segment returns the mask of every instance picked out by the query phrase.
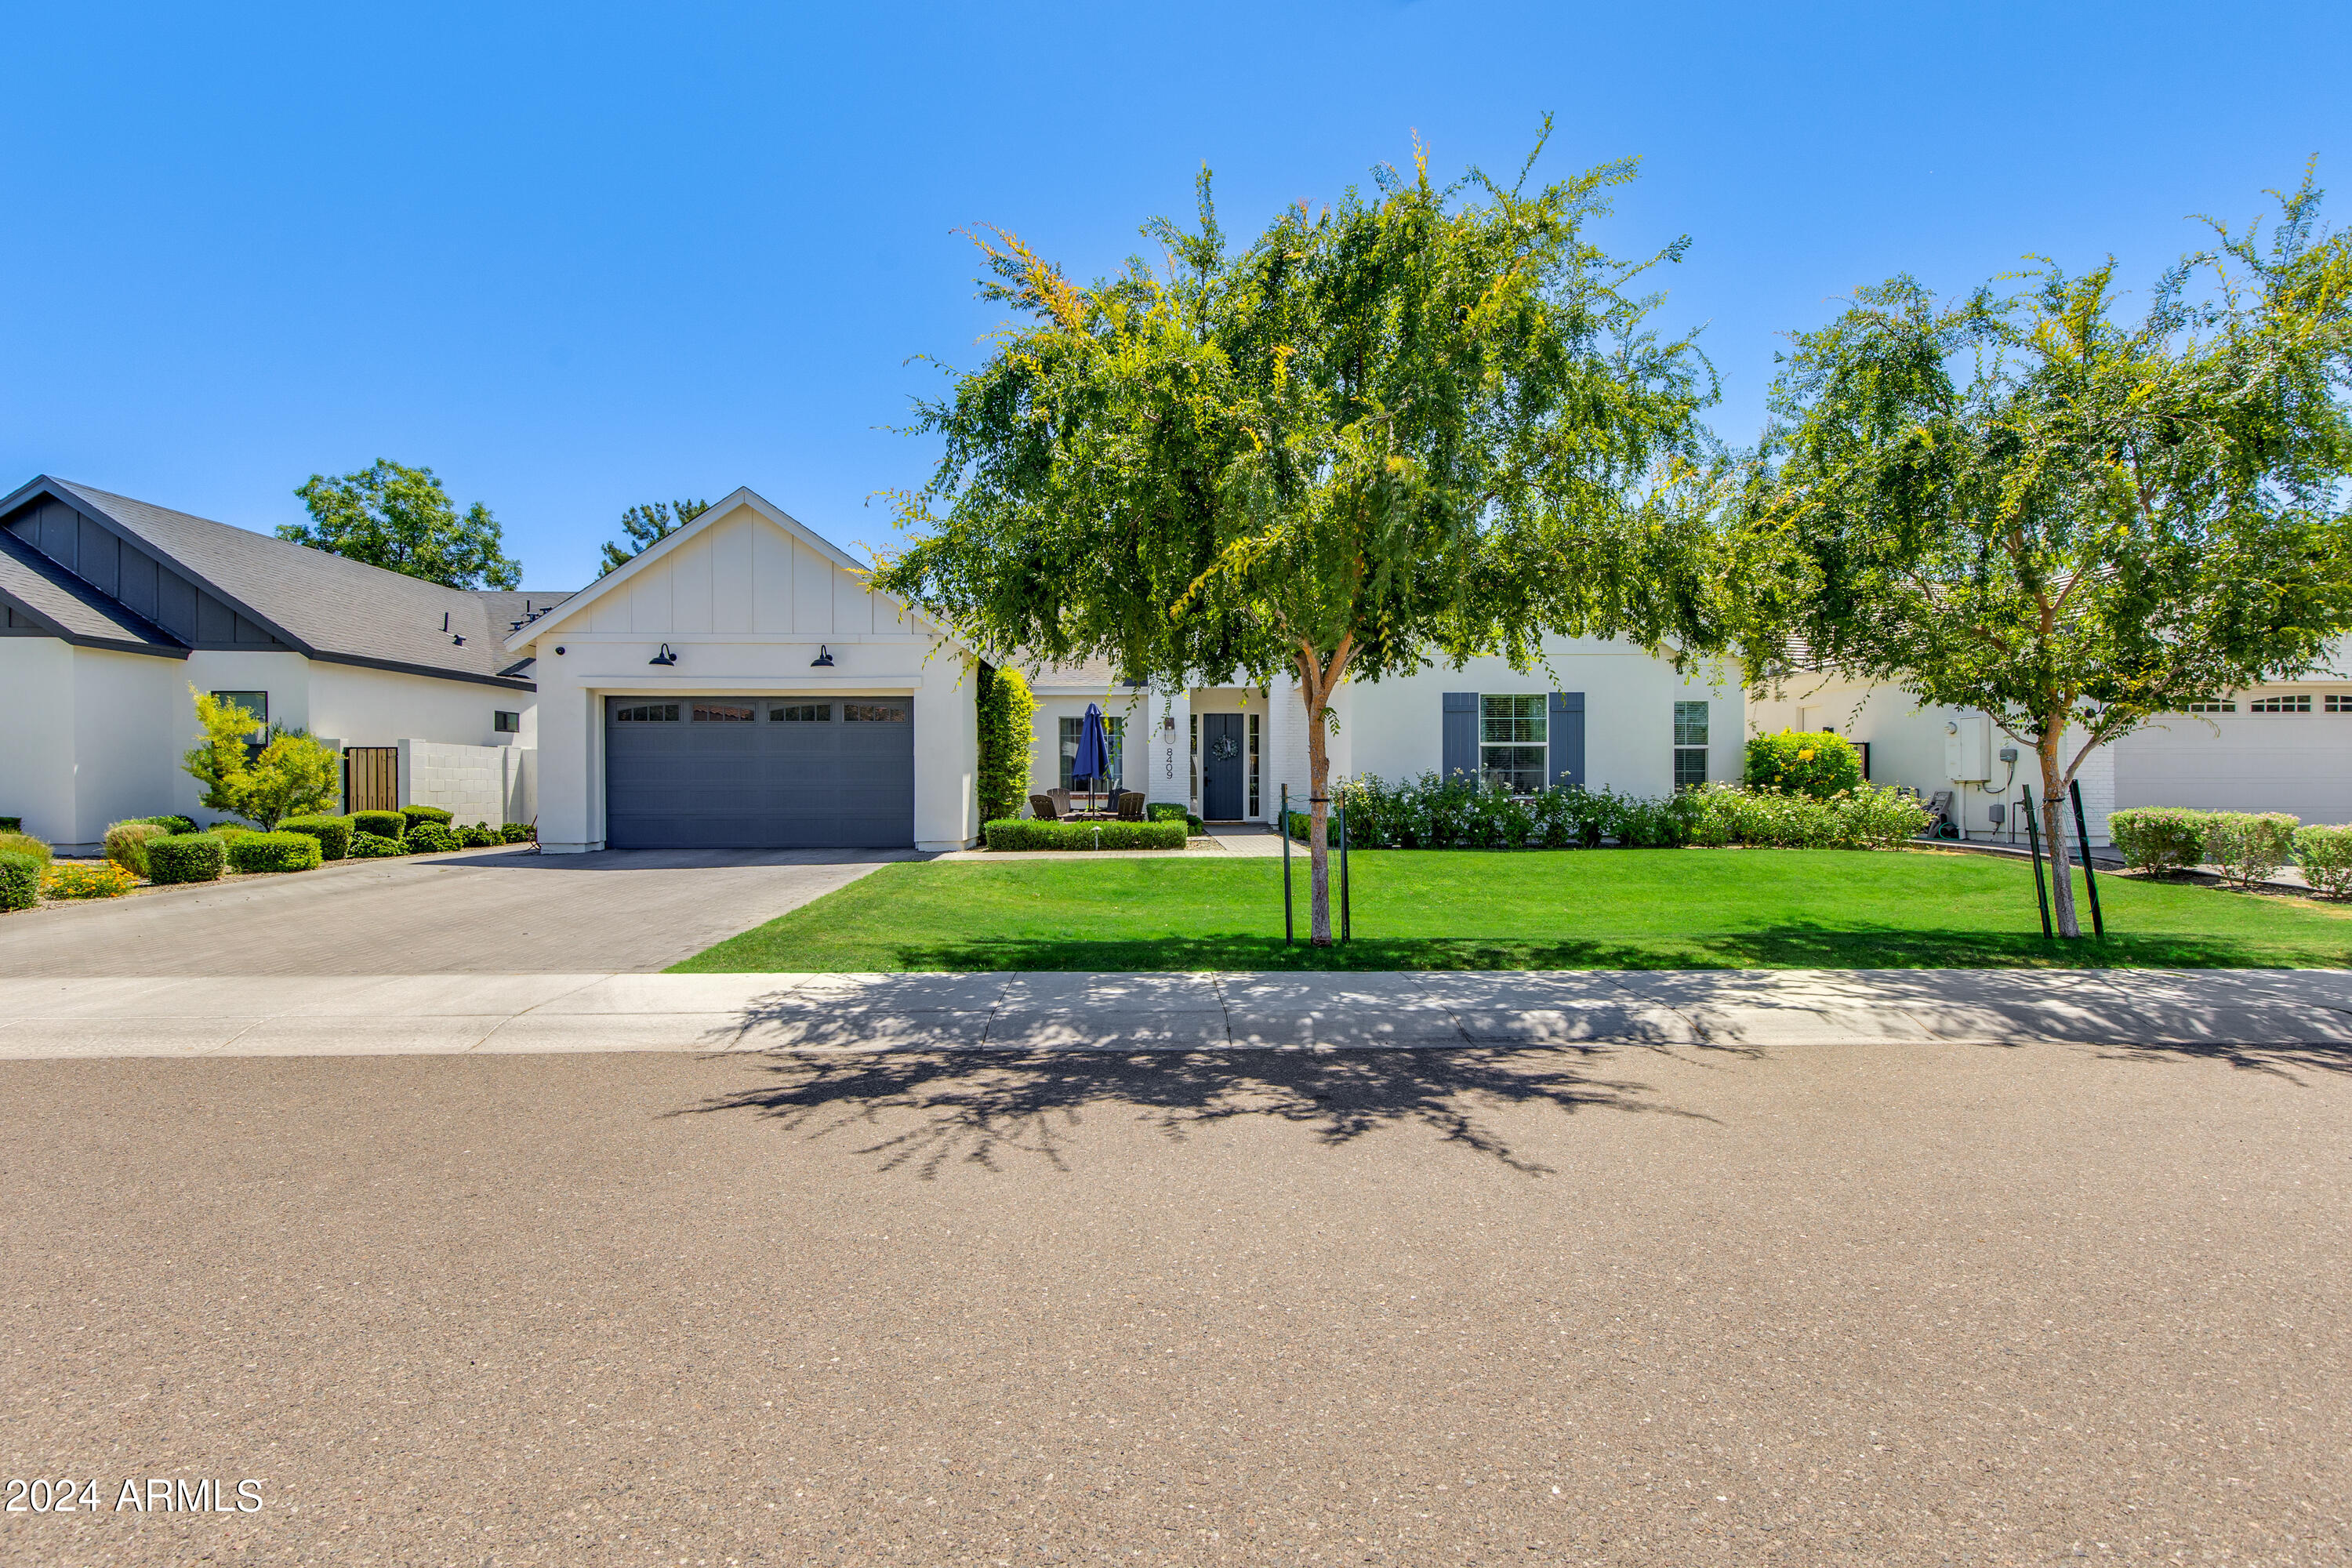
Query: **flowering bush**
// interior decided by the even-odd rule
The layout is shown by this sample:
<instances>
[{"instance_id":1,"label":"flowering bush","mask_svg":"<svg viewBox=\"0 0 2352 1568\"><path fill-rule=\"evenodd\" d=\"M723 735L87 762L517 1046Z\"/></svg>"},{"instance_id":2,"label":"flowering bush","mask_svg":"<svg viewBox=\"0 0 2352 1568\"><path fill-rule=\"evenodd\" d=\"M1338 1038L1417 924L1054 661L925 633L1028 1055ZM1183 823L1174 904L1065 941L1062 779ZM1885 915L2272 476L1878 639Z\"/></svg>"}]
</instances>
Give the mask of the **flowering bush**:
<instances>
[{"instance_id":1,"label":"flowering bush","mask_svg":"<svg viewBox=\"0 0 2352 1568\"><path fill-rule=\"evenodd\" d=\"M1416 780L1391 782L1370 776L1335 785L1335 805L1346 811L1351 848L1569 848L1613 844L1640 847L1744 844L1794 847L1886 848L1924 832L1930 819L1917 800L1896 791L1865 784L1820 800L1805 795L1718 784L1655 798L1566 788L1516 797L1504 786L1425 773ZM1290 833L1303 842L1309 831L1306 813L1295 811Z\"/></svg>"},{"instance_id":2,"label":"flowering bush","mask_svg":"<svg viewBox=\"0 0 2352 1568\"><path fill-rule=\"evenodd\" d=\"M2315 889L2338 898L2352 895L2352 826L2314 825L2298 828L2294 841L2298 867L2305 881Z\"/></svg>"},{"instance_id":3,"label":"flowering bush","mask_svg":"<svg viewBox=\"0 0 2352 1568\"><path fill-rule=\"evenodd\" d=\"M54 864L43 879L43 891L50 898L72 900L111 898L127 893L137 885L138 878L123 866L110 860L89 864Z\"/></svg>"},{"instance_id":4,"label":"flowering bush","mask_svg":"<svg viewBox=\"0 0 2352 1568\"><path fill-rule=\"evenodd\" d=\"M1863 784L1859 753L1849 741L1832 731L1799 732L1784 731L1777 734L1753 737L1747 742L1744 781L1749 788L1792 791L1822 798L1858 789Z\"/></svg>"},{"instance_id":5,"label":"flowering bush","mask_svg":"<svg viewBox=\"0 0 2352 1568\"><path fill-rule=\"evenodd\" d=\"M2299 822L2294 816L2278 813L2260 814L2220 812L2210 815L2206 841L2206 857L2227 879L2244 889L2266 879L2293 858Z\"/></svg>"}]
</instances>

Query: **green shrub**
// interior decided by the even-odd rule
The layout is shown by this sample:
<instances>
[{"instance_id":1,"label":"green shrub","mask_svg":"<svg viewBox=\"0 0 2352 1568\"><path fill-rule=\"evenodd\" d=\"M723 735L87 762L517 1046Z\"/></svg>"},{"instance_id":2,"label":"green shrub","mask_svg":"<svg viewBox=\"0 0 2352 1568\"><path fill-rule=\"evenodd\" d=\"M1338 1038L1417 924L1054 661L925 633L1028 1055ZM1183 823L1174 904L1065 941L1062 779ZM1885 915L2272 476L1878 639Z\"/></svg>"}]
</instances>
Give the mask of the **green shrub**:
<instances>
[{"instance_id":1,"label":"green shrub","mask_svg":"<svg viewBox=\"0 0 2352 1568\"><path fill-rule=\"evenodd\" d=\"M167 829L150 820L135 820L115 824L107 830L103 842L103 853L107 859L137 878L148 876L148 862L144 846L148 840L165 836Z\"/></svg>"},{"instance_id":2,"label":"green shrub","mask_svg":"<svg viewBox=\"0 0 2352 1568\"><path fill-rule=\"evenodd\" d=\"M2108 821L2110 838L2131 869L2155 874L2189 870L2203 863L2215 813L2178 808L2143 807L2111 812Z\"/></svg>"},{"instance_id":3,"label":"green shrub","mask_svg":"<svg viewBox=\"0 0 2352 1568\"><path fill-rule=\"evenodd\" d=\"M2267 879L2293 858L2298 818L2287 814L2222 813L2211 813L2206 838L2205 855L2225 879L2244 889Z\"/></svg>"},{"instance_id":4,"label":"green shrub","mask_svg":"<svg viewBox=\"0 0 2352 1568\"><path fill-rule=\"evenodd\" d=\"M230 865L237 871L249 874L294 872L316 868L322 861L320 840L305 833L271 831L246 834L228 845L226 853Z\"/></svg>"},{"instance_id":5,"label":"green shrub","mask_svg":"<svg viewBox=\"0 0 2352 1568\"><path fill-rule=\"evenodd\" d=\"M429 822L421 822L408 830L402 841L407 853L445 853L457 849L460 846L456 834L447 826Z\"/></svg>"},{"instance_id":6,"label":"green shrub","mask_svg":"<svg viewBox=\"0 0 2352 1568\"><path fill-rule=\"evenodd\" d=\"M223 842L225 846L235 843L238 839L257 831L250 826L233 823L218 823L205 830Z\"/></svg>"},{"instance_id":7,"label":"green shrub","mask_svg":"<svg viewBox=\"0 0 2352 1568\"><path fill-rule=\"evenodd\" d=\"M396 811L360 811L349 815L355 834L365 834L397 840L406 833L408 823L403 813Z\"/></svg>"},{"instance_id":8,"label":"green shrub","mask_svg":"<svg viewBox=\"0 0 2352 1568\"><path fill-rule=\"evenodd\" d=\"M400 856L408 853L402 840L365 832L354 832L348 847L348 857L353 859Z\"/></svg>"},{"instance_id":9,"label":"green shrub","mask_svg":"<svg viewBox=\"0 0 2352 1568\"><path fill-rule=\"evenodd\" d=\"M982 668L977 699L977 794L982 822L1016 819L1027 801L1031 773L1034 716L1036 705L1024 677L1018 669Z\"/></svg>"},{"instance_id":10,"label":"green shrub","mask_svg":"<svg viewBox=\"0 0 2352 1568\"><path fill-rule=\"evenodd\" d=\"M1800 732L1785 731L1776 734L1753 737L1747 743L1743 782L1751 788L1772 789L1799 793L1820 798L1854 790L1863 783L1859 753L1848 740L1832 731Z\"/></svg>"},{"instance_id":11,"label":"green shrub","mask_svg":"<svg viewBox=\"0 0 2352 1568\"><path fill-rule=\"evenodd\" d=\"M2352 826L2315 825L2298 828L2294 839L2297 865L2305 881L2315 889L2338 898L2352 894Z\"/></svg>"},{"instance_id":12,"label":"green shrub","mask_svg":"<svg viewBox=\"0 0 2352 1568\"><path fill-rule=\"evenodd\" d=\"M220 835L212 832L165 836L146 841L150 881L161 884L211 881L220 877L226 858L226 843Z\"/></svg>"},{"instance_id":13,"label":"green shrub","mask_svg":"<svg viewBox=\"0 0 2352 1568\"><path fill-rule=\"evenodd\" d=\"M1094 823L1005 819L985 824L984 837L988 848L1003 852L1056 849L1182 849L1188 835L1182 826L1171 822L1113 822Z\"/></svg>"},{"instance_id":14,"label":"green shrub","mask_svg":"<svg viewBox=\"0 0 2352 1568\"><path fill-rule=\"evenodd\" d=\"M508 822L503 824L499 831L502 841L509 844L536 842L536 824L519 822Z\"/></svg>"},{"instance_id":15,"label":"green shrub","mask_svg":"<svg viewBox=\"0 0 2352 1568\"><path fill-rule=\"evenodd\" d=\"M503 842L500 830L485 824L468 824L456 830L461 847L479 847L498 845Z\"/></svg>"},{"instance_id":16,"label":"green shrub","mask_svg":"<svg viewBox=\"0 0 2352 1568\"><path fill-rule=\"evenodd\" d=\"M40 885L47 863L29 854L0 847L0 910L14 910L33 908L38 903ZM20 835L7 835L11 837L24 837Z\"/></svg>"},{"instance_id":17,"label":"green shrub","mask_svg":"<svg viewBox=\"0 0 2352 1568\"><path fill-rule=\"evenodd\" d=\"M11 831L0 833L0 851L24 855L32 858L39 867L46 868L53 859L52 848L48 844L29 835Z\"/></svg>"},{"instance_id":18,"label":"green shrub","mask_svg":"<svg viewBox=\"0 0 2352 1568\"><path fill-rule=\"evenodd\" d=\"M315 816L289 817L279 823L279 831L302 834L318 839L323 859L332 861L347 858L353 827L348 817Z\"/></svg>"},{"instance_id":19,"label":"green shrub","mask_svg":"<svg viewBox=\"0 0 2352 1568\"><path fill-rule=\"evenodd\" d=\"M22 832L22 818L18 816L0 816L0 834L16 834Z\"/></svg>"},{"instance_id":20,"label":"green shrub","mask_svg":"<svg viewBox=\"0 0 2352 1568\"><path fill-rule=\"evenodd\" d=\"M450 811L427 805L405 805L399 809L404 820L404 831L414 828L422 823L446 827L453 822L454 816Z\"/></svg>"},{"instance_id":21,"label":"green shrub","mask_svg":"<svg viewBox=\"0 0 2352 1568\"><path fill-rule=\"evenodd\" d=\"M1205 826L1201 818L1181 804L1162 802L1149 805L1146 809L1146 820L1152 822L1184 822L1190 836L1198 837L1205 835Z\"/></svg>"},{"instance_id":22,"label":"green shrub","mask_svg":"<svg viewBox=\"0 0 2352 1568\"><path fill-rule=\"evenodd\" d=\"M142 818L125 819L126 822L152 824L173 833L191 833L198 830L198 826L194 818L186 816L167 814Z\"/></svg>"}]
</instances>

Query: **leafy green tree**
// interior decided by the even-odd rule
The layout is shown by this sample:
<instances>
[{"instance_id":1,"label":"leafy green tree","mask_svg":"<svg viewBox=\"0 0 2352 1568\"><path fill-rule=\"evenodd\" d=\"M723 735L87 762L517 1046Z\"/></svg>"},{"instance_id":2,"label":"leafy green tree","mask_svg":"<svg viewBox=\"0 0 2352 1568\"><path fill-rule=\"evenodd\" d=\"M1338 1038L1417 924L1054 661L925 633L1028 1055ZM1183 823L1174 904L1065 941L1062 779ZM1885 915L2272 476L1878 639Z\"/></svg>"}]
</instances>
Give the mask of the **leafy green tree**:
<instances>
[{"instance_id":1,"label":"leafy green tree","mask_svg":"<svg viewBox=\"0 0 2352 1568\"><path fill-rule=\"evenodd\" d=\"M1036 703L1024 677L1018 668L982 667L978 705L978 793L982 823L1018 818L1029 795L1034 733L1033 722Z\"/></svg>"},{"instance_id":2,"label":"leafy green tree","mask_svg":"<svg viewBox=\"0 0 2352 1568\"><path fill-rule=\"evenodd\" d=\"M669 503L655 502L630 508L623 514L622 524L628 543L607 542L602 545L603 561L598 576L611 573L709 510L709 502L701 500L678 500Z\"/></svg>"},{"instance_id":3,"label":"leafy green tree","mask_svg":"<svg viewBox=\"0 0 2352 1568\"><path fill-rule=\"evenodd\" d=\"M317 811L334 800L340 790L340 755L302 731L272 722L261 745L251 743L261 721L250 710L191 688L201 732L198 744L184 757L184 769L206 787L200 803L209 809L230 813L268 830L284 818Z\"/></svg>"},{"instance_id":4,"label":"leafy green tree","mask_svg":"<svg viewBox=\"0 0 2352 1568\"><path fill-rule=\"evenodd\" d=\"M1701 510L1687 503L1706 444L1696 417L1713 381L1689 340L1663 341L1644 324L1656 299L1632 289L1643 270L1683 247L1631 264L1606 256L1584 232L1635 166L1625 161L1528 191L1533 155L1512 186L1473 172L1441 189L1420 155L1411 174L1381 169L1375 192L1286 210L1245 249L1228 247L1202 173L1197 228L1159 219L1143 229L1169 257L1164 271L1135 259L1117 277L1081 288L1010 234L984 237L984 296L1017 310L983 363L918 411L946 447L929 486L899 499L900 523L917 535L902 554L877 561L877 585L933 613L1000 664L1017 653L1062 664L1104 656L1125 676L1181 684L1294 674L1309 724L1313 942L1329 942L1327 735L1339 687L1491 654L1530 667L1547 632L1697 642L1712 622Z\"/></svg>"},{"instance_id":5,"label":"leafy green tree","mask_svg":"<svg viewBox=\"0 0 2352 1568\"><path fill-rule=\"evenodd\" d=\"M1986 289L1945 305L1907 277L1866 290L1829 327L1797 334L1746 500L1741 540L1750 564L1747 663L1751 681L1772 682L1793 634L1811 668L1899 684L1924 703L1981 709L2038 759L2042 828L2053 858L2061 853L2066 790L2089 752L2195 700L2312 669L2352 620L2352 528L2341 508L2352 439L2342 396L2352 364L2352 245L2317 228L2318 194L2305 182L2268 237L2214 226L2219 244L2166 274L2139 321L2119 319L2112 261L2079 277L2045 265L2014 298ZM2080 935L2070 879L2057 879L2059 930Z\"/></svg>"},{"instance_id":6,"label":"leafy green tree","mask_svg":"<svg viewBox=\"0 0 2352 1568\"><path fill-rule=\"evenodd\" d=\"M310 514L309 524L282 524L276 532L282 539L455 588L515 589L520 583L520 564L502 552L502 531L485 504L475 502L461 517L433 471L379 459L365 470L333 478L314 474L297 491Z\"/></svg>"}]
</instances>

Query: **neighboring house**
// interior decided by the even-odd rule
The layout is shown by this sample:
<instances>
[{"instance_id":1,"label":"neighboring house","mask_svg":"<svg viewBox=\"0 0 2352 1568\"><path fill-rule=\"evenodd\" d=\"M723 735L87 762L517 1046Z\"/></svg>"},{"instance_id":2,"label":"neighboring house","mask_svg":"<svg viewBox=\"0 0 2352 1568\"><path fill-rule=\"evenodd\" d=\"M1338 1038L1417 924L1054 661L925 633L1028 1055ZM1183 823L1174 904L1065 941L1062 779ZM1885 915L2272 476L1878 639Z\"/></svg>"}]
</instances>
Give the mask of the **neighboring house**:
<instances>
[{"instance_id":1,"label":"neighboring house","mask_svg":"<svg viewBox=\"0 0 2352 1568\"><path fill-rule=\"evenodd\" d=\"M2306 822L2352 822L2352 680L2321 679L2275 684L2222 695L2157 721L2091 753L2078 773L2091 839L2106 843L2109 810L2151 805L2293 813ZM1950 791L1954 816L1970 839L2021 842L2021 795L2041 784L2034 754L1976 710L1925 708L1894 686L1798 678L1777 698L1751 701L1753 731L1832 730L1863 745L1871 781L1916 789L1925 796ZM2005 749L2019 752L2013 764L2000 756Z\"/></svg>"},{"instance_id":2,"label":"neighboring house","mask_svg":"<svg viewBox=\"0 0 2352 1568\"><path fill-rule=\"evenodd\" d=\"M1747 706L1738 684L1676 673L1670 662L1625 643L1551 637L1544 646L1545 665L1522 674L1499 658L1473 659L1459 670L1436 667L1373 682L1345 681L1332 701L1337 725L1327 742L1332 780L1373 775L1391 781L1462 772L1528 792L1560 783L1646 795L1740 776ZM1230 683L1185 689L1118 684L1104 664L1076 668L1040 668L1030 673L1038 705L1032 788L1066 783L1079 721L1088 701L1098 702L1116 733L1121 787L1186 806L1210 821L1271 821L1286 785L1293 805L1305 808L1309 792L1306 714L1295 680L1285 675L1265 687Z\"/></svg>"},{"instance_id":3,"label":"neighboring house","mask_svg":"<svg viewBox=\"0 0 2352 1568\"><path fill-rule=\"evenodd\" d=\"M562 600L562 594L459 591L121 496L41 477L0 501L0 667L12 697L7 744L0 747L0 814L23 816L26 829L69 851L94 852L111 821L173 811L211 818L181 760L197 736L190 689L230 696L264 720L302 729L347 752L346 805L443 804L464 820L530 819L536 694L529 660L505 651L509 628Z\"/></svg>"},{"instance_id":4,"label":"neighboring house","mask_svg":"<svg viewBox=\"0 0 2352 1568\"><path fill-rule=\"evenodd\" d=\"M975 668L964 647L867 585L865 568L761 497L741 489L505 641L507 658L535 657L539 689L540 843L548 853L603 848L966 847L977 835Z\"/></svg>"}]
</instances>

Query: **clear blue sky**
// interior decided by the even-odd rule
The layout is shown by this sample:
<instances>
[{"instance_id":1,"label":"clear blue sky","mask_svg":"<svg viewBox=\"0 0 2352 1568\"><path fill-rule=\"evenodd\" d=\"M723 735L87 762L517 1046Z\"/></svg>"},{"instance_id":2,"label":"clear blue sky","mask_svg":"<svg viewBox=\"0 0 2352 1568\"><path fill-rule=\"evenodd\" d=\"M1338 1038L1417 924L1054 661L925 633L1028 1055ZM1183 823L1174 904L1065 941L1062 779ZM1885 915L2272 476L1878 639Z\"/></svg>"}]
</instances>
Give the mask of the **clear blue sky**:
<instances>
[{"instance_id":1,"label":"clear blue sky","mask_svg":"<svg viewBox=\"0 0 2352 1568\"><path fill-rule=\"evenodd\" d=\"M300 516L296 484L384 457L435 468L460 503L488 502L534 587L579 586L629 503L752 487L845 546L891 537L873 492L920 480L930 449L887 429L934 380L911 354L970 363L994 314L973 299L966 225L1004 225L1086 277L1115 268L1150 214L1186 211L1199 164L1215 168L1227 227L1245 232L1285 201L1328 197L1424 137L1440 172L1514 167L1549 110L1558 172L1630 153L1645 163L1603 237L1627 253L1691 234L1689 260L1667 273L1675 320L1697 323L1726 384L1717 428L1735 444L1753 438L1780 332L1821 321L1845 290L1902 269L1956 292L2038 250L2078 268L2115 252L2137 281L2200 237L2188 214L2252 216L2315 154L2352 221L2352 8L2343 5L1517 5L1425 4L943 8L525 5L31 7L12 14L1 170L18 226L0 255L0 489L46 471L260 530Z\"/></svg>"}]
</instances>

